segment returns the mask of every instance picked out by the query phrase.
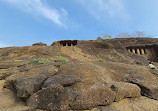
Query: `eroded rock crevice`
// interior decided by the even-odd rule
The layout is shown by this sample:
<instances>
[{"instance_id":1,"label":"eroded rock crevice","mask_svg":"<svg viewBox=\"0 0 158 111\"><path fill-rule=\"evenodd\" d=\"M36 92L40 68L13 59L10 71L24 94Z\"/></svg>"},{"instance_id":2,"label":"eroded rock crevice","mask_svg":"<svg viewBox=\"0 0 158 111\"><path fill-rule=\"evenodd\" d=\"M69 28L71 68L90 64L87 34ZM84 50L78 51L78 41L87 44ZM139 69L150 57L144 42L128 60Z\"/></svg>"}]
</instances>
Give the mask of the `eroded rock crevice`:
<instances>
[{"instance_id":1,"label":"eroded rock crevice","mask_svg":"<svg viewBox=\"0 0 158 111\"><path fill-rule=\"evenodd\" d=\"M131 76L129 77L128 77L124 80L132 84L135 84L139 86L141 90L141 95L144 96L145 96L152 99L158 100L158 91L157 93L158 90L157 81L152 80L152 82L150 82L145 80L141 80L138 78L136 78Z\"/></svg>"}]
</instances>

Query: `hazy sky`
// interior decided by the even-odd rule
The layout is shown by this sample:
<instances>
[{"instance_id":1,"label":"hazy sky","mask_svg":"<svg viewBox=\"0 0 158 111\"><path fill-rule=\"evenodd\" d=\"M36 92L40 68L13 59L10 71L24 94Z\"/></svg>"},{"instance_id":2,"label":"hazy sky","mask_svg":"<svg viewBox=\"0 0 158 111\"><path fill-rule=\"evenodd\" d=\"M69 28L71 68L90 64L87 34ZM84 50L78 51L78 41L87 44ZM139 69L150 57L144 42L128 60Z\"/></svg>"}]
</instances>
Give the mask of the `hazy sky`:
<instances>
[{"instance_id":1,"label":"hazy sky","mask_svg":"<svg viewBox=\"0 0 158 111\"><path fill-rule=\"evenodd\" d=\"M22 46L31 45L37 42L43 42L49 45L55 41L67 39L91 40L95 39L99 36L103 36L105 34L111 35L112 37L116 37L120 33L131 33L137 30L146 32L146 33L155 37L158 37L158 0L0 0L0 47L11 46Z\"/></svg>"}]
</instances>

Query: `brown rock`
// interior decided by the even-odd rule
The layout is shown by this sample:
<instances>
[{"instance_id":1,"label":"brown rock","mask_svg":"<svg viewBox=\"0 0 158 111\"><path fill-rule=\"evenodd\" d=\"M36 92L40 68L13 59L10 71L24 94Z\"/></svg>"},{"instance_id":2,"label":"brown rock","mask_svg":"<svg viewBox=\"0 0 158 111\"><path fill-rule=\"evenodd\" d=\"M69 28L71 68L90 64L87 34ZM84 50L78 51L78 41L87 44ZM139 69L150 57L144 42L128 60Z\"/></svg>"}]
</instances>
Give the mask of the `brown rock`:
<instances>
[{"instance_id":1,"label":"brown rock","mask_svg":"<svg viewBox=\"0 0 158 111\"><path fill-rule=\"evenodd\" d=\"M71 109L75 110L90 109L97 107L101 105L104 105L103 109L98 109L96 110L115 111L122 111L149 110L156 110L156 103L148 99L151 104L143 102L139 104L139 102L144 100L138 99L140 95L140 87L141 89L141 94L150 98L158 99L158 86L157 82L158 80L156 71L150 72L147 66L149 61L148 60L153 60L157 61L157 47L158 39L146 38L130 38L128 39L113 39L105 40L100 42L94 41L77 41L77 45L74 46L69 44L66 47L59 42L61 46L54 45L50 47L41 47L37 43L37 47L22 47L6 48L0 49L0 68L5 68L6 70L1 70L2 74L10 77L5 78L7 84L10 89L14 88L19 97L25 99L25 100L29 98L27 102L28 105L37 108L56 111L57 110L66 110ZM12 63L12 60L15 60L23 58L27 64L31 57L32 58L42 57L47 58L53 61L56 60L56 56L62 56L69 59L69 62L64 64L60 64L60 67L57 67L52 64L36 65L29 66L26 64L21 65L21 63ZM15 74L11 74L7 70L11 67L16 67L20 71ZM99 62L98 59L105 59L105 62ZM49 78L43 85L44 78ZM113 106L112 104L117 104L118 102L118 106ZM112 107L108 108L109 104L111 103ZM152 109L152 104L154 104L155 108ZM149 108L148 108L143 105L149 105ZM35 77L40 78L36 81ZM127 98L133 98L135 99L125 99ZM130 83L123 83L128 82Z\"/></svg>"},{"instance_id":2,"label":"brown rock","mask_svg":"<svg viewBox=\"0 0 158 111\"><path fill-rule=\"evenodd\" d=\"M48 87L53 84L59 84L63 86L63 87L72 86L72 85L77 83L80 82L81 82L81 78L80 78L76 75L56 75L54 76L53 76L47 79L43 85L42 88L44 88Z\"/></svg>"},{"instance_id":3,"label":"brown rock","mask_svg":"<svg viewBox=\"0 0 158 111\"><path fill-rule=\"evenodd\" d=\"M37 74L35 75L42 74L43 74L47 76L52 76L58 72L58 68L55 66L51 64L47 64L49 65L41 65L34 67L27 72L28 74L32 75Z\"/></svg>"},{"instance_id":4,"label":"brown rock","mask_svg":"<svg viewBox=\"0 0 158 111\"><path fill-rule=\"evenodd\" d=\"M21 80L21 84L25 84L23 80L30 81L32 81L32 78L35 78L39 76L37 75L40 75L39 78L41 75L47 76L45 77L48 77L55 74L58 70L58 68L53 65L33 65L35 66L29 65L30 66L26 65L24 68L24 66L17 69L21 72L17 73L13 74L13 75L6 78L5 85L4 87L11 89L11 90L16 89L14 84L16 80L17 81Z\"/></svg>"},{"instance_id":5,"label":"brown rock","mask_svg":"<svg viewBox=\"0 0 158 111\"><path fill-rule=\"evenodd\" d=\"M38 43L36 43L31 46L47 46L47 44L40 42Z\"/></svg>"},{"instance_id":6,"label":"brown rock","mask_svg":"<svg viewBox=\"0 0 158 111\"><path fill-rule=\"evenodd\" d=\"M73 92L70 90L66 90L62 87L64 86L58 85L53 85L49 86L49 87L39 91L31 96L28 100L27 103L27 105L35 108L44 109L54 111L64 111L68 109L69 109L69 104L74 100L75 96L74 97L74 92Z\"/></svg>"},{"instance_id":7,"label":"brown rock","mask_svg":"<svg viewBox=\"0 0 158 111\"><path fill-rule=\"evenodd\" d=\"M87 110L85 109L89 110L93 108L98 106L99 105L106 105L110 104L115 100L115 96L116 94L111 90L107 87L106 87L102 84L103 85L100 84L92 86L87 89L85 89L79 93L75 100L71 105L70 103L71 109L76 110Z\"/></svg>"},{"instance_id":8,"label":"brown rock","mask_svg":"<svg viewBox=\"0 0 158 111\"><path fill-rule=\"evenodd\" d=\"M142 96L143 97L135 98L127 98L122 100L118 102L115 102L109 105L105 106L99 106L96 108L94 108L90 110L83 110L86 111L157 111L158 109L158 102L155 100L147 98ZM67 110L70 111L74 111L72 110ZM77 111L81 111L79 110L74 110Z\"/></svg>"},{"instance_id":9,"label":"brown rock","mask_svg":"<svg viewBox=\"0 0 158 111\"><path fill-rule=\"evenodd\" d=\"M18 68L11 68L7 69L0 69L0 80L4 80L6 77L11 76L11 75L19 72L17 69Z\"/></svg>"},{"instance_id":10,"label":"brown rock","mask_svg":"<svg viewBox=\"0 0 158 111\"><path fill-rule=\"evenodd\" d=\"M0 69L7 69L13 67L18 67L26 64L26 62L4 62L2 63L1 61L0 65Z\"/></svg>"},{"instance_id":11,"label":"brown rock","mask_svg":"<svg viewBox=\"0 0 158 111\"><path fill-rule=\"evenodd\" d=\"M130 82L130 83L138 85L141 89L141 91L142 95L146 96L150 98L152 98L158 100L158 86L157 81L158 81L157 77L153 76L155 75L148 72L146 73L145 73L142 75L137 75L133 74L129 75L125 78L125 81Z\"/></svg>"},{"instance_id":12,"label":"brown rock","mask_svg":"<svg viewBox=\"0 0 158 111\"><path fill-rule=\"evenodd\" d=\"M120 82L116 82L109 84L112 86L109 88L112 88L110 89L116 93L116 96L115 101L119 101L125 98L135 98L141 96L141 90L137 85L128 83Z\"/></svg>"},{"instance_id":13,"label":"brown rock","mask_svg":"<svg viewBox=\"0 0 158 111\"><path fill-rule=\"evenodd\" d=\"M33 78L26 78L28 77L23 78L19 78L13 82L13 86L14 85L16 90L17 96L18 97L24 100L25 100L30 96L40 89L44 82L47 78L45 75L39 75Z\"/></svg>"},{"instance_id":14,"label":"brown rock","mask_svg":"<svg viewBox=\"0 0 158 111\"><path fill-rule=\"evenodd\" d=\"M29 111L27 110L32 109L24 105L26 104L14 96L14 93L8 89L3 88L4 83L5 81L4 80L0 80L0 111Z\"/></svg>"}]
</instances>

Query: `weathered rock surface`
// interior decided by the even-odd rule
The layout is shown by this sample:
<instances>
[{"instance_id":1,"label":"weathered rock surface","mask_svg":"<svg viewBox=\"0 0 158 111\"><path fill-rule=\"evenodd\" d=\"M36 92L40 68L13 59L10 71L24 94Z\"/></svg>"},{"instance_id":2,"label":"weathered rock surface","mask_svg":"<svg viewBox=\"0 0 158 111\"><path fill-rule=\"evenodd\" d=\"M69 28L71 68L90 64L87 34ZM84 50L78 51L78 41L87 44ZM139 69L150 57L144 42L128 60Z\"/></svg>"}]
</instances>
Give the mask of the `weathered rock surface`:
<instances>
[{"instance_id":1,"label":"weathered rock surface","mask_svg":"<svg viewBox=\"0 0 158 111\"><path fill-rule=\"evenodd\" d=\"M28 99L27 104L27 105L32 107L41 109L45 109L53 111L63 111L69 109L69 104L74 101L75 98L74 93L73 91L69 90L65 90L63 86L59 85L52 85L50 86L45 89L41 90L34 94Z\"/></svg>"},{"instance_id":2,"label":"weathered rock surface","mask_svg":"<svg viewBox=\"0 0 158 111\"><path fill-rule=\"evenodd\" d=\"M4 48L0 49L0 79L4 79L5 83L1 89L0 94L0 98L6 98L0 102L0 110L5 111L13 110L18 111L35 111L41 110L56 111L79 110L102 111L150 111L158 111L158 81L158 70L149 70L148 66L147 66L152 54L148 54L147 56L137 54L140 50L135 54L128 50L127 52L127 47L133 47L141 45L144 49L145 47L152 48L151 50L158 50L157 45L158 39L149 39L145 38L133 39L129 39L114 39L102 41L92 41L94 42L86 41L78 41L77 45L71 47L53 46L48 46L41 44L36 44L35 46L25 47ZM44 58L48 59L52 62L48 64L29 64L30 59L31 60L35 58ZM55 62L57 58L56 56L62 56L69 60L67 63L59 63ZM103 59L107 62L99 62L98 59ZM155 54L153 58L156 62L156 53L152 53ZM148 49L146 49L146 53L150 53ZM137 49L130 49L133 50Z\"/></svg>"},{"instance_id":3,"label":"weathered rock surface","mask_svg":"<svg viewBox=\"0 0 158 111\"><path fill-rule=\"evenodd\" d=\"M51 76L56 74L57 71L58 73L58 67L54 66L54 64L50 64L46 65L40 65L36 67L34 67L27 72L29 75L36 75L43 74L47 76Z\"/></svg>"},{"instance_id":4,"label":"weathered rock surface","mask_svg":"<svg viewBox=\"0 0 158 111\"><path fill-rule=\"evenodd\" d=\"M106 106L98 106L98 107L91 110L83 110L86 111L157 111L158 109L158 104L156 100L151 99L144 97L141 97L137 98L127 98L122 100L118 102L115 102L110 105ZM79 110L75 110L76 111L81 111ZM69 111L73 111L73 110L69 110Z\"/></svg>"},{"instance_id":5,"label":"weathered rock surface","mask_svg":"<svg viewBox=\"0 0 158 111\"><path fill-rule=\"evenodd\" d=\"M19 99L15 97L13 92L7 89L5 89L4 90L3 85L5 81L4 80L0 80L0 111L27 111L31 109L32 108L30 108L26 106L24 106L25 103L20 100Z\"/></svg>"},{"instance_id":6,"label":"weathered rock surface","mask_svg":"<svg viewBox=\"0 0 158 111\"><path fill-rule=\"evenodd\" d=\"M78 84L76 83L81 82L81 78L77 77L79 76L73 75L66 75L68 76L64 75L57 75L53 76L47 79L44 83L42 87L43 88L49 87L50 85L55 84L59 84L63 86L64 87L72 86L74 84Z\"/></svg>"},{"instance_id":7,"label":"weathered rock surface","mask_svg":"<svg viewBox=\"0 0 158 111\"><path fill-rule=\"evenodd\" d=\"M17 69L18 68L10 68L8 69L0 69L0 80L3 80L7 77L13 75L11 74L15 74L19 72Z\"/></svg>"},{"instance_id":8,"label":"weathered rock surface","mask_svg":"<svg viewBox=\"0 0 158 111\"><path fill-rule=\"evenodd\" d=\"M0 69L7 69L11 67L17 67L27 64L24 62L1 62L0 65Z\"/></svg>"},{"instance_id":9,"label":"weathered rock surface","mask_svg":"<svg viewBox=\"0 0 158 111\"><path fill-rule=\"evenodd\" d=\"M95 85L87 89L85 89L79 93L77 97L76 96L76 101L74 101L71 105L70 103L71 109L76 110L82 110L91 109L98 106L99 105L107 105L112 103L115 99L115 93L111 90L103 85L95 86Z\"/></svg>"},{"instance_id":10,"label":"weathered rock surface","mask_svg":"<svg viewBox=\"0 0 158 111\"><path fill-rule=\"evenodd\" d=\"M111 87L110 87L113 92L114 90L115 94L116 92L115 101L119 101L125 98L135 98L141 96L141 89L136 85L128 83L120 82L115 82L113 83L112 83Z\"/></svg>"},{"instance_id":11,"label":"weathered rock surface","mask_svg":"<svg viewBox=\"0 0 158 111\"><path fill-rule=\"evenodd\" d=\"M25 73L25 71L23 72L19 72L7 78L6 79L4 87L12 90L16 93L17 97L22 98L20 99L26 100L33 94L37 91L42 88L43 83L47 80L48 77L55 74L58 70L58 68L56 66L50 65L47 66L39 65L40 66L32 67L32 69L28 69Z\"/></svg>"},{"instance_id":12,"label":"weathered rock surface","mask_svg":"<svg viewBox=\"0 0 158 111\"><path fill-rule=\"evenodd\" d=\"M47 46L47 44L40 42L38 43L36 43L31 46Z\"/></svg>"},{"instance_id":13,"label":"weathered rock surface","mask_svg":"<svg viewBox=\"0 0 158 111\"><path fill-rule=\"evenodd\" d=\"M154 77L154 74L150 73L147 72L146 74L144 71L143 75L139 74L139 75L132 74L127 76L125 79L125 81L129 82L133 84L137 84L141 89L141 91L142 95L146 96L150 98L157 99L158 101L158 82L157 84L158 79L155 75Z\"/></svg>"},{"instance_id":14,"label":"weathered rock surface","mask_svg":"<svg viewBox=\"0 0 158 111\"><path fill-rule=\"evenodd\" d=\"M33 94L40 89L44 82L47 78L45 75L39 75L33 78L25 78L27 77L20 78L14 81L13 84L14 85L16 90L17 96L18 97L25 100L26 99L31 95Z\"/></svg>"}]
</instances>

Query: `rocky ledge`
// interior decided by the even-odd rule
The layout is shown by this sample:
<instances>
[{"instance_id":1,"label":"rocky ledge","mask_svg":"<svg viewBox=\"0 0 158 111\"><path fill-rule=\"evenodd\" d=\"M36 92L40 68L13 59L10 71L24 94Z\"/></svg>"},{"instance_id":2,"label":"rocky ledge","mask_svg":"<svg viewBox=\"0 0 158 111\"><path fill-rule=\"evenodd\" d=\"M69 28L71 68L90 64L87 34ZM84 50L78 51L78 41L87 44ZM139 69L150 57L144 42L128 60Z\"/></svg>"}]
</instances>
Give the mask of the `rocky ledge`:
<instances>
[{"instance_id":1,"label":"rocky ledge","mask_svg":"<svg viewBox=\"0 0 158 111\"><path fill-rule=\"evenodd\" d=\"M116 39L101 41L78 41L77 45L73 46L52 46L42 45L22 47L13 47L0 49L0 104L0 111L40 111L44 110L53 111L78 111L82 110L89 111L158 111L158 70L153 70L148 68L148 63L151 58L151 53L156 55L158 39L144 38L135 39L131 38L132 39ZM141 48L145 46L150 49L147 55L143 55L131 52L125 47L129 47L128 43L131 46L139 45L135 48ZM153 56L156 65L156 56Z\"/></svg>"}]
</instances>

